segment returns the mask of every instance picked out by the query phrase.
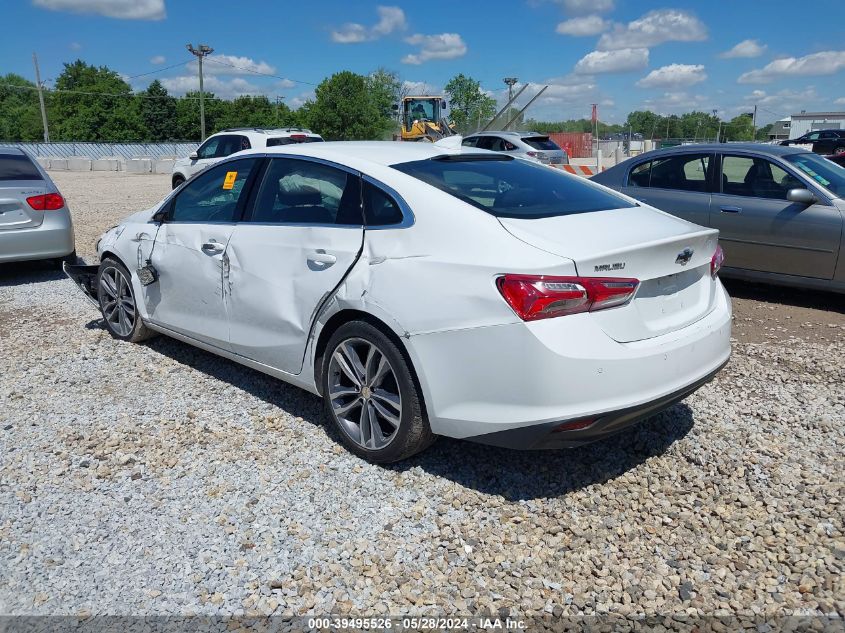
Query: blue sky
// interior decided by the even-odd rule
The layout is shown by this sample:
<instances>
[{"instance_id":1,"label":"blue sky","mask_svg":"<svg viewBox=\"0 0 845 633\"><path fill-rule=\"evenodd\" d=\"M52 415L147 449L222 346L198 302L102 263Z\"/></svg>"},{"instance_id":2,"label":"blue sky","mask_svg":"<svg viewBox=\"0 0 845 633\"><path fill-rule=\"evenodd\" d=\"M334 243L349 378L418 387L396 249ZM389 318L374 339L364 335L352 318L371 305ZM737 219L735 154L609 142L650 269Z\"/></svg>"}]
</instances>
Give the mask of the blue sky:
<instances>
[{"instance_id":1,"label":"blue sky","mask_svg":"<svg viewBox=\"0 0 845 633\"><path fill-rule=\"evenodd\" d=\"M662 114L715 109L727 119L758 105L758 121L764 123L801 110L845 110L845 45L838 34L845 12L842 0L815 0L804 18L799 4L778 0L665 0L428 0L424 2L345 0L275 1L267 0L4 0L4 35L0 43L0 74L15 72L34 80L31 52L38 52L42 75L48 82L61 72L62 64L78 58L119 71L139 90L158 77L174 95L197 87L196 68L184 44L204 42L216 49L206 66L206 88L225 98L244 93L280 96L294 108L313 94L314 84L343 68L365 74L380 66L396 71L412 90L439 91L459 71L475 78L500 101L507 91L501 79L510 75L529 85L522 102L547 83L550 89L533 105L529 115L549 121L589 116L591 103L599 103L600 119L618 123L633 109L650 109ZM831 18L830 27L820 16Z\"/></svg>"}]
</instances>

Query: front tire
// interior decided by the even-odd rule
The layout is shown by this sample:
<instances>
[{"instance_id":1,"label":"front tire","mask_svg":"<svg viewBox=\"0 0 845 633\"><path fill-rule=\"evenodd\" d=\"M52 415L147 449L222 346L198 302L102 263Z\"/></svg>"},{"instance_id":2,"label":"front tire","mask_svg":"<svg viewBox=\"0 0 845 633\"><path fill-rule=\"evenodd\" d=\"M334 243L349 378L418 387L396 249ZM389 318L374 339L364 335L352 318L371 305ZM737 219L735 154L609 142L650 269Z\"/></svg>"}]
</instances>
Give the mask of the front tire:
<instances>
[{"instance_id":1,"label":"front tire","mask_svg":"<svg viewBox=\"0 0 845 633\"><path fill-rule=\"evenodd\" d=\"M172 189L175 190L185 182L185 177L179 174L173 176L172 181Z\"/></svg>"},{"instance_id":2,"label":"front tire","mask_svg":"<svg viewBox=\"0 0 845 633\"><path fill-rule=\"evenodd\" d=\"M845 146L841 147L839 147L835 148L833 154L836 155L840 154L845 153Z\"/></svg>"},{"instance_id":3,"label":"front tire","mask_svg":"<svg viewBox=\"0 0 845 633\"><path fill-rule=\"evenodd\" d=\"M138 310L131 281L131 275L123 264L112 258L106 258L101 262L97 275L97 286L99 304L106 328L114 338L131 342L139 342L151 337L154 333L144 325Z\"/></svg>"},{"instance_id":4,"label":"front tire","mask_svg":"<svg viewBox=\"0 0 845 633\"><path fill-rule=\"evenodd\" d=\"M427 448L435 439L423 412L417 387L406 357L393 341L377 328L363 321L353 321L343 325L334 333L327 345L322 368L322 392L327 413L338 430L345 445L353 453L373 463L391 463L405 459Z\"/></svg>"}]
</instances>

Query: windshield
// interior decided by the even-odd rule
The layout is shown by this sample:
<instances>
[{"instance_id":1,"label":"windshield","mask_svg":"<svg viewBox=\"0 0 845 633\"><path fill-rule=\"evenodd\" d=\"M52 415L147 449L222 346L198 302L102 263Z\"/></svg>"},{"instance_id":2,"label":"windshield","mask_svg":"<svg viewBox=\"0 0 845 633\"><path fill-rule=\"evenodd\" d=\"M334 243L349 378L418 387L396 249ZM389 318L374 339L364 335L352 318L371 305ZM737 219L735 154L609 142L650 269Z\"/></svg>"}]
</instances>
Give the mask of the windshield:
<instances>
[{"instance_id":1,"label":"windshield","mask_svg":"<svg viewBox=\"0 0 845 633\"><path fill-rule=\"evenodd\" d=\"M539 150L553 151L562 149L547 136L535 136L533 137L523 137L522 140L533 148Z\"/></svg>"},{"instance_id":2,"label":"windshield","mask_svg":"<svg viewBox=\"0 0 845 633\"><path fill-rule=\"evenodd\" d=\"M559 216L632 207L625 199L585 181L545 166L504 156L477 155L450 155L427 160L396 164L391 167L427 183L495 216L527 219Z\"/></svg>"},{"instance_id":3,"label":"windshield","mask_svg":"<svg viewBox=\"0 0 845 633\"><path fill-rule=\"evenodd\" d=\"M431 98L410 98L405 101L405 115L410 121L417 120L426 120L435 121L439 119L439 99Z\"/></svg>"},{"instance_id":4,"label":"windshield","mask_svg":"<svg viewBox=\"0 0 845 633\"><path fill-rule=\"evenodd\" d=\"M782 157L797 168L818 185L826 188L839 197L845 197L845 169L833 162L813 153L790 154Z\"/></svg>"}]
</instances>

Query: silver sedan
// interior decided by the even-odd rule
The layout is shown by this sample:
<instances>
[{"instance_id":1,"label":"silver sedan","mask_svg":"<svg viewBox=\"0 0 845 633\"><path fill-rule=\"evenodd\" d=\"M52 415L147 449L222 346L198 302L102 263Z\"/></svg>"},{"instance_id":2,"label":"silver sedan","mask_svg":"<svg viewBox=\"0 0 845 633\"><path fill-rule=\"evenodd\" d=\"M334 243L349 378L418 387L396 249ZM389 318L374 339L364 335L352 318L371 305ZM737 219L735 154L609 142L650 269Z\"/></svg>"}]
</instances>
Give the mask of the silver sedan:
<instances>
[{"instance_id":1,"label":"silver sedan","mask_svg":"<svg viewBox=\"0 0 845 633\"><path fill-rule=\"evenodd\" d=\"M818 155L799 148L757 144L722 143L681 146L642 154L594 176L593 180L667 212L697 224L717 229L726 259L723 276L768 283L845 292L845 168Z\"/></svg>"},{"instance_id":2,"label":"silver sedan","mask_svg":"<svg viewBox=\"0 0 845 633\"><path fill-rule=\"evenodd\" d=\"M53 260L58 267L65 261L75 262L74 233L70 214L66 202L49 176L29 155L16 148L0 148L0 262L36 260Z\"/></svg>"}]
</instances>

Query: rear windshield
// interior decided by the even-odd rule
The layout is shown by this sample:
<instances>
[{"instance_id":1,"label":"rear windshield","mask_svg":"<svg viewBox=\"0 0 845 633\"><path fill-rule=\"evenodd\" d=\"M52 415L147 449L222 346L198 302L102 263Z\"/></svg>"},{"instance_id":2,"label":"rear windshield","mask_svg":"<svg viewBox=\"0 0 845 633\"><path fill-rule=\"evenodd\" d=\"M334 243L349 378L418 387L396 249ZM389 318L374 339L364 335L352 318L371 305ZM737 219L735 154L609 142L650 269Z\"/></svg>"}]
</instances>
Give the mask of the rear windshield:
<instances>
[{"instance_id":1,"label":"rear windshield","mask_svg":"<svg viewBox=\"0 0 845 633\"><path fill-rule=\"evenodd\" d=\"M535 149L542 150L552 151L561 149L556 143L546 136L535 136L531 137L523 137L522 141L526 143Z\"/></svg>"},{"instance_id":2,"label":"rear windshield","mask_svg":"<svg viewBox=\"0 0 845 633\"><path fill-rule=\"evenodd\" d=\"M21 180L42 180L43 177L33 163L27 156L20 154L0 154L0 180L6 181Z\"/></svg>"},{"instance_id":3,"label":"rear windshield","mask_svg":"<svg viewBox=\"0 0 845 633\"><path fill-rule=\"evenodd\" d=\"M427 183L497 217L524 218L543 218L630 207L630 203L619 196L547 166L505 156L489 156L455 155L426 160L396 164L392 167Z\"/></svg>"},{"instance_id":4,"label":"rear windshield","mask_svg":"<svg viewBox=\"0 0 845 633\"><path fill-rule=\"evenodd\" d=\"M320 142L324 140L320 137L298 136L294 136L290 137L285 137L267 138L267 147L278 146L300 143Z\"/></svg>"},{"instance_id":5,"label":"rear windshield","mask_svg":"<svg viewBox=\"0 0 845 633\"><path fill-rule=\"evenodd\" d=\"M813 180L816 184L824 187L839 197L845 197L845 168L814 153L787 154L783 158L797 168L806 176Z\"/></svg>"}]
</instances>

